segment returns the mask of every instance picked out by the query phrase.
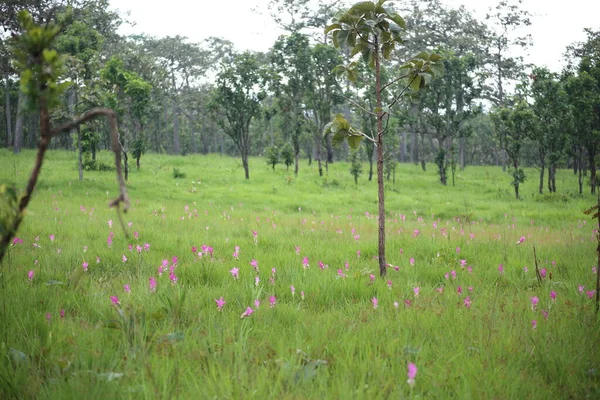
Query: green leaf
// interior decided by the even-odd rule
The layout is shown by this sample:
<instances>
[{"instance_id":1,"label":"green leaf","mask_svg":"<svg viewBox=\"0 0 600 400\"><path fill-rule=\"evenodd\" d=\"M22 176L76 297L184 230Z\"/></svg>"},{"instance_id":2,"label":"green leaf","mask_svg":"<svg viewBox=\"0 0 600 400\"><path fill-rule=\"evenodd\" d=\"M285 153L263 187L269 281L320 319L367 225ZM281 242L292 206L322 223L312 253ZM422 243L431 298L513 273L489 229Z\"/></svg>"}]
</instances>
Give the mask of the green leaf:
<instances>
[{"instance_id":1,"label":"green leaf","mask_svg":"<svg viewBox=\"0 0 600 400\"><path fill-rule=\"evenodd\" d=\"M324 34L327 34L332 31L336 29L341 29L341 25L338 23L334 23L325 28Z\"/></svg>"},{"instance_id":2,"label":"green leaf","mask_svg":"<svg viewBox=\"0 0 600 400\"><path fill-rule=\"evenodd\" d=\"M396 24L403 29L406 29L406 23L404 19L398 14L395 13L391 15L390 19Z\"/></svg>"},{"instance_id":3,"label":"green leaf","mask_svg":"<svg viewBox=\"0 0 600 400\"><path fill-rule=\"evenodd\" d=\"M416 75L410 84L410 89L414 91L414 92L418 92L420 88L422 80L422 78L420 75Z\"/></svg>"},{"instance_id":4,"label":"green leaf","mask_svg":"<svg viewBox=\"0 0 600 400\"><path fill-rule=\"evenodd\" d=\"M359 148L361 141L363 138L363 136L361 135L349 135L347 139L349 147L355 150Z\"/></svg>"}]
</instances>

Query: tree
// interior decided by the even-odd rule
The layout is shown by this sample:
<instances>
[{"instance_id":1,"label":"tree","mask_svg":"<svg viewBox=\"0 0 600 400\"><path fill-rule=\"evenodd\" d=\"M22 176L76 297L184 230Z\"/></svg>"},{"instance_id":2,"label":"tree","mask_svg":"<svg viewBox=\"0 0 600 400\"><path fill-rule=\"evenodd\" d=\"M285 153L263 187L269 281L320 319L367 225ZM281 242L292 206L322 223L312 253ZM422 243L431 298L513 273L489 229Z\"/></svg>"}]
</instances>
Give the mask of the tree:
<instances>
[{"instance_id":1,"label":"tree","mask_svg":"<svg viewBox=\"0 0 600 400\"><path fill-rule=\"evenodd\" d=\"M278 147L273 145L274 146L270 146L265 149L265 156L267 165L273 166L272 167L272 169L275 170L275 166L280 162L280 153Z\"/></svg>"},{"instance_id":2,"label":"tree","mask_svg":"<svg viewBox=\"0 0 600 400\"><path fill-rule=\"evenodd\" d=\"M384 152L383 137L385 133L384 121L389 122L390 110L408 91L416 92L430 81L435 74L441 72L440 56L433 54L422 53L402 66L403 74L387 83L381 84L381 63L385 60L389 60L396 45L402 43L401 35L405 27L404 19L396 13L387 10L384 6L385 0L376 2L361 2L357 3L335 19L326 29L325 33L331 33L334 47L349 47L351 58L360 52L363 58L375 72L375 109L371 112L377 117L377 131L373 137L354 129L340 114L324 130L333 134L333 143L339 143L346 139L351 148L357 148L362 139L371 140L377 147L378 218L378 255L380 275L385 276L387 269L385 249L385 227ZM390 103L384 107L382 100L384 91L400 81L402 84ZM356 62L346 67L337 68L340 73L345 71L350 81L355 80L356 74L355 70Z\"/></svg>"},{"instance_id":3,"label":"tree","mask_svg":"<svg viewBox=\"0 0 600 400\"><path fill-rule=\"evenodd\" d=\"M359 150L352 150L349 159L350 164L351 164L349 172L354 178L356 188L358 184L358 179L359 177L362 173L362 163L361 163Z\"/></svg>"},{"instance_id":4,"label":"tree","mask_svg":"<svg viewBox=\"0 0 600 400\"><path fill-rule=\"evenodd\" d=\"M225 65L222 71L218 74L215 88L213 92L210 106L213 118L221 128L234 142L241 156L246 179L249 179L249 172L248 159L252 142L250 127L252 120L261 114L261 102L267 96L263 88L266 81L266 73L259 63L256 55L246 51L234 58L231 64Z\"/></svg>"},{"instance_id":5,"label":"tree","mask_svg":"<svg viewBox=\"0 0 600 400\"><path fill-rule=\"evenodd\" d=\"M304 98L312 78L310 45L307 37L299 33L292 33L291 35L279 37L270 52L271 67L274 73L272 81L272 86L276 96L281 120L281 127L286 137L291 141L293 147L295 159L295 165L294 174L298 176L300 145L300 140L305 126L304 109Z\"/></svg>"},{"instance_id":6,"label":"tree","mask_svg":"<svg viewBox=\"0 0 600 400\"><path fill-rule=\"evenodd\" d=\"M500 143L501 147L508 155L512 168L513 179L512 184L514 188L516 198L520 199L519 190L520 184L524 182L526 177L524 171L519 165L521 150L526 140L532 137L537 128L535 115L528 104L523 100L518 100L516 104L512 107L502 107L494 111L491 115Z\"/></svg>"},{"instance_id":7,"label":"tree","mask_svg":"<svg viewBox=\"0 0 600 400\"><path fill-rule=\"evenodd\" d=\"M567 107L566 93L563 86L559 80L557 74L551 73L547 68L534 68L530 76L530 90L533 101L532 109L539 122L539 128L536 132L535 138L538 143L540 173L539 194L543 194L544 180L544 172L547 160L548 164L548 189L549 193L556 192L556 167L562 156L565 148L570 119Z\"/></svg>"}]
</instances>

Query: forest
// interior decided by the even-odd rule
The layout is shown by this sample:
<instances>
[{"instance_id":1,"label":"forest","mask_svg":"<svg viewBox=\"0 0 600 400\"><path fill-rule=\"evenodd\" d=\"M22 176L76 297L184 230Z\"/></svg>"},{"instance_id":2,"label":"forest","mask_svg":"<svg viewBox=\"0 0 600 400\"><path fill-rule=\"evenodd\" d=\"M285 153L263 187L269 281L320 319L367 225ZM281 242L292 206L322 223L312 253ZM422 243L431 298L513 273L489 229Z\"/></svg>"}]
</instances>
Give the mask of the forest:
<instances>
[{"instance_id":1,"label":"forest","mask_svg":"<svg viewBox=\"0 0 600 400\"><path fill-rule=\"evenodd\" d=\"M531 45L532 14L521 0L500 0L482 18L438 0L404 1L272 0L265 2L270 17L283 32L266 52L239 51L231 41L215 36L196 43L182 36L120 35L120 28L135 23L134 17L113 8L108 0L8 0L0 3L0 67L4 84L0 123L0 398L197 399L573 398L600 398L600 194L596 172L600 139L600 30L582 28L586 39L566 47L561 72L524 62Z\"/></svg>"},{"instance_id":2,"label":"forest","mask_svg":"<svg viewBox=\"0 0 600 400\"><path fill-rule=\"evenodd\" d=\"M376 135L377 126L374 71L368 67L368 57L350 57L350 51L337 51L323 28L344 7L340 1L321 2L272 0L268 5L273 18L284 31L267 53L239 52L230 41L214 36L196 44L181 36L156 38L141 33L125 37L117 34L120 25L129 23L105 1L7 1L1 6L3 34L0 44L0 63L4 79L0 144L15 151L37 147L39 129L35 113L29 112L19 88L20 71L13 61L11 35L20 31L16 13L27 6L36 21L65 20L54 47L65 56L64 79L72 83L51 115L54 121L65 121L87 109L103 106L117 110L124 158L139 167L141 156L147 151L177 155L219 153L240 157L248 178L247 156L266 156L270 163L292 164L296 175L301 174L299 158L318 163L320 175L330 163L348 160L351 155L348 146L333 146L333 134L323 134L324 126L338 113L367 135ZM519 184L525 178L521 166L537 167L539 174L539 192L556 192L556 168L572 169L579 177L579 193L587 185L594 194L600 118L597 106L600 83L598 31L587 30L587 40L564 49L568 62L562 72L524 63L522 55L533 42L527 31L532 15L518 2L502 1L480 21L463 8L453 9L438 0L400 2L396 7L406 22L401 42L382 66L383 103L390 103L403 86L397 78L399 68L413 56L427 50L441 55L445 72L429 83L418 96L399 102L390 113L385 137L386 169L389 175L397 162L421 164L434 163L442 185L447 183L451 175L469 165L497 165L510 170L517 197ZM63 135L53 142L52 148L78 151L81 180L85 170L101 168L96 161L96 153L109 148L108 128L99 123L87 123L70 135ZM369 180L373 177L376 145L366 140L357 157L368 164ZM351 65L353 78L331 73L338 65Z\"/></svg>"}]
</instances>

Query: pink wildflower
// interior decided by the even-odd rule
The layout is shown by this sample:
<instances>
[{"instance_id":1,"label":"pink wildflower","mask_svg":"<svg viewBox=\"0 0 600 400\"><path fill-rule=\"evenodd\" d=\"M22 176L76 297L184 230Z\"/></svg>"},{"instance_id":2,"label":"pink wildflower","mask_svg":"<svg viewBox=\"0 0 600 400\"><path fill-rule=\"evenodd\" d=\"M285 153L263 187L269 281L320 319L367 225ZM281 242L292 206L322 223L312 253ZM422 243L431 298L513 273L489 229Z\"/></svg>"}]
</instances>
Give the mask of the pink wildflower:
<instances>
[{"instance_id":1,"label":"pink wildflower","mask_svg":"<svg viewBox=\"0 0 600 400\"><path fill-rule=\"evenodd\" d=\"M269 303L271 308L273 308L275 306L276 302L276 297L274 296L270 296L269 299Z\"/></svg>"},{"instance_id":2,"label":"pink wildflower","mask_svg":"<svg viewBox=\"0 0 600 400\"><path fill-rule=\"evenodd\" d=\"M247 307L247 309L242 313L240 318L243 318L241 319L251 316L254 312L254 311L251 307Z\"/></svg>"},{"instance_id":3,"label":"pink wildflower","mask_svg":"<svg viewBox=\"0 0 600 400\"><path fill-rule=\"evenodd\" d=\"M33 280L34 276L34 271L32 270L31 269L28 273L28 278L30 282Z\"/></svg>"},{"instance_id":4,"label":"pink wildflower","mask_svg":"<svg viewBox=\"0 0 600 400\"><path fill-rule=\"evenodd\" d=\"M223 296L222 295L219 299L215 299L216 305L217 305L217 309L219 312L223 310L222 309L223 307L226 303L223 298Z\"/></svg>"},{"instance_id":5,"label":"pink wildflower","mask_svg":"<svg viewBox=\"0 0 600 400\"><path fill-rule=\"evenodd\" d=\"M235 267L229 271L234 279L238 279L239 277L239 268Z\"/></svg>"},{"instance_id":6,"label":"pink wildflower","mask_svg":"<svg viewBox=\"0 0 600 400\"><path fill-rule=\"evenodd\" d=\"M373 308L376 309L378 308L378 299L375 297L374 296L371 300L372 304L373 304Z\"/></svg>"},{"instance_id":7,"label":"pink wildflower","mask_svg":"<svg viewBox=\"0 0 600 400\"><path fill-rule=\"evenodd\" d=\"M115 305L120 306L121 304L118 297L116 296L110 296L110 299L114 306Z\"/></svg>"},{"instance_id":8,"label":"pink wildflower","mask_svg":"<svg viewBox=\"0 0 600 400\"><path fill-rule=\"evenodd\" d=\"M157 284L156 279L154 277L150 277L149 280L149 289L152 293L156 292L156 288Z\"/></svg>"},{"instance_id":9,"label":"pink wildflower","mask_svg":"<svg viewBox=\"0 0 600 400\"><path fill-rule=\"evenodd\" d=\"M415 385L415 379L417 372L417 368L415 364L413 363L408 363L408 368L407 375L408 379L407 382L411 387Z\"/></svg>"}]
</instances>

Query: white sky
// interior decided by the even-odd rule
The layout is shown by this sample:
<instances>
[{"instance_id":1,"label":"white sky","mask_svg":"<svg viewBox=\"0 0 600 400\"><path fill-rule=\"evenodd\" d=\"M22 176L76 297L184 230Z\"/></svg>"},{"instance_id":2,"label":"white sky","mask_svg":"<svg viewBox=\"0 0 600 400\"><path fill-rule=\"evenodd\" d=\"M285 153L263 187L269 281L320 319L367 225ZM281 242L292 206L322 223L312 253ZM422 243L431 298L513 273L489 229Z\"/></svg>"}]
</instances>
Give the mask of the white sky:
<instances>
[{"instance_id":1,"label":"white sky","mask_svg":"<svg viewBox=\"0 0 600 400\"><path fill-rule=\"evenodd\" d=\"M268 0L196 0L192 2L184 0L171 0L167 2L155 0L110 0L113 7L123 11L130 11L129 20L136 22L136 27L123 29L122 34L143 33L158 37L179 35L187 37L194 42L199 42L210 36L222 37L233 42L238 50L267 51L281 33L269 19L267 8ZM568 44L585 39L583 28L600 29L600 0L524 0L523 7L533 14L532 25L528 32L533 36L533 45L526 60L537 65L544 65L557 72L562 68L562 56ZM496 4L498 0L443 0L454 8L463 5L482 21L489 7ZM250 9L257 8L264 11L262 16Z\"/></svg>"}]
</instances>

